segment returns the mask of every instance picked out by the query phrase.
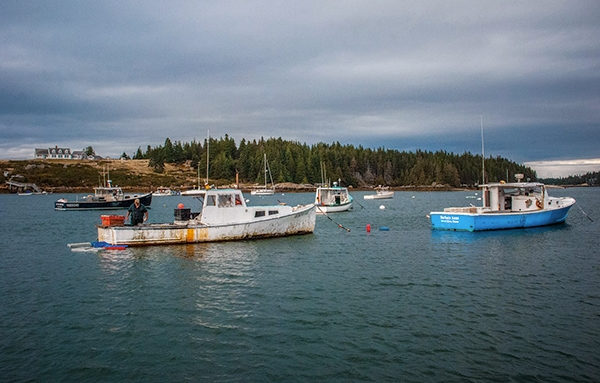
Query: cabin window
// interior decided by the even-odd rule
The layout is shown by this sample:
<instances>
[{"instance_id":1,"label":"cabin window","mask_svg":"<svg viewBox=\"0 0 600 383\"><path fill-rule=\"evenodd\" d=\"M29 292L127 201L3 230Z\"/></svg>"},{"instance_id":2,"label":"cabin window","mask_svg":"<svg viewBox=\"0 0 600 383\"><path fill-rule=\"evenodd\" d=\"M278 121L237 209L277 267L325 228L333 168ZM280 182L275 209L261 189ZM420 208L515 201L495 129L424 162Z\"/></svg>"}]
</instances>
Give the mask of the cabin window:
<instances>
[{"instance_id":1,"label":"cabin window","mask_svg":"<svg viewBox=\"0 0 600 383\"><path fill-rule=\"evenodd\" d=\"M216 206L216 196L212 195L208 195L206 199L206 206Z\"/></svg>"},{"instance_id":2,"label":"cabin window","mask_svg":"<svg viewBox=\"0 0 600 383\"><path fill-rule=\"evenodd\" d=\"M276 210L269 210L268 214L270 215L274 215L278 214L278 211Z\"/></svg>"},{"instance_id":3,"label":"cabin window","mask_svg":"<svg viewBox=\"0 0 600 383\"><path fill-rule=\"evenodd\" d=\"M264 217L265 215L265 211L261 210L257 210L256 212L255 210L255 217Z\"/></svg>"},{"instance_id":4,"label":"cabin window","mask_svg":"<svg viewBox=\"0 0 600 383\"><path fill-rule=\"evenodd\" d=\"M229 207L233 206L233 199L231 194L219 194L218 197L218 207L220 208L225 207Z\"/></svg>"}]
</instances>

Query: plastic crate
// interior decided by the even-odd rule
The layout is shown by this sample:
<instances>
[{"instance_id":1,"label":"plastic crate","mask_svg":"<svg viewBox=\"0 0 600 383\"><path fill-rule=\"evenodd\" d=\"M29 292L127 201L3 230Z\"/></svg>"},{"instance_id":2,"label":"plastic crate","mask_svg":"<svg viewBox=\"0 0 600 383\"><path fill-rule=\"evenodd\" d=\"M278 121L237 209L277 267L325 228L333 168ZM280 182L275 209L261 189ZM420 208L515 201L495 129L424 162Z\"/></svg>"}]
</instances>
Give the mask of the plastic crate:
<instances>
[{"instance_id":1,"label":"plastic crate","mask_svg":"<svg viewBox=\"0 0 600 383\"><path fill-rule=\"evenodd\" d=\"M125 218L125 216L119 215L101 215L102 226L124 226Z\"/></svg>"}]
</instances>

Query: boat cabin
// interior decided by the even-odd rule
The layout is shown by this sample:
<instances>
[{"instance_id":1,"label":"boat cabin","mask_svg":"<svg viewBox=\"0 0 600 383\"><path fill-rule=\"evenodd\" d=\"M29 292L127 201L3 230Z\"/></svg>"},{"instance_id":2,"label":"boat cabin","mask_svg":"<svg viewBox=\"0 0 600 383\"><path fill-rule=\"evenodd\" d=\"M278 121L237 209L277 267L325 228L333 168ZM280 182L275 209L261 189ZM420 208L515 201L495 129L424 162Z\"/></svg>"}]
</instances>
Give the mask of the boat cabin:
<instances>
[{"instance_id":1,"label":"boat cabin","mask_svg":"<svg viewBox=\"0 0 600 383\"><path fill-rule=\"evenodd\" d=\"M112 186L110 179L107 184L109 186L102 186L94 188L95 195L91 198L95 201L109 201L122 200L128 198L128 196L124 196L124 194L121 188ZM87 199L90 199L89 195Z\"/></svg>"},{"instance_id":2,"label":"boat cabin","mask_svg":"<svg viewBox=\"0 0 600 383\"><path fill-rule=\"evenodd\" d=\"M495 212L513 212L541 210L544 206L544 201L547 193L543 184L539 183L531 183L496 183L481 185L483 196L483 207Z\"/></svg>"},{"instance_id":3,"label":"boat cabin","mask_svg":"<svg viewBox=\"0 0 600 383\"><path fill-rule=\"evenodd\" d=\"M323 188L318 188L316 198L316 203L322 205L340 205L345 204L350 202L349 194L347 189L343 187L335 187Z\"/></svg>"}]
</instances>

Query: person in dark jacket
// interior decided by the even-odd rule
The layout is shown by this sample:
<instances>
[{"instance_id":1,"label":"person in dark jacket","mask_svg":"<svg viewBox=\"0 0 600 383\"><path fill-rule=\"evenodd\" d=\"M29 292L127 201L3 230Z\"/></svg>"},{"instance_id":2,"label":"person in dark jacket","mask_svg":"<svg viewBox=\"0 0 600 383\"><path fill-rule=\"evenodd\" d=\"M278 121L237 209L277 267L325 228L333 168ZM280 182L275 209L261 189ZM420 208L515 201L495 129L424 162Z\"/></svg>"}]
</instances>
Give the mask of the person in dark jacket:
<instances>
[{"instance_id":1,"label":"person in dark jacket","mask_svg":"<svg viewBox=\"0 0 600 383\"><path fill-rule=\"evenodd\" d=\"M135 199L133 204L129 208L125 220L127 220L131 214L131 225L135 226L136 225L141 224L148 219L148 211L146 207L140 203L140 199Z\"/></svg>"}]
</instances>

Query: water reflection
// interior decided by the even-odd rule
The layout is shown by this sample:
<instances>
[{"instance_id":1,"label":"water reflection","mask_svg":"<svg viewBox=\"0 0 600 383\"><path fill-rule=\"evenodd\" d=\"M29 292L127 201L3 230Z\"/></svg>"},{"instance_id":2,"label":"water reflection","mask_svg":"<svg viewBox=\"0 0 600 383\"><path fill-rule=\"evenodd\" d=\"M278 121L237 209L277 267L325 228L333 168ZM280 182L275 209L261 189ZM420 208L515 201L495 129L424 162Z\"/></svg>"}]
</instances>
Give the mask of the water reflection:
<instances>
[{"instance_id":1,"label":"water reflection","mask_svg":"<svg viewBox=\"0 0 600 383\"><path fill-rule=\"evenodd\" d=\"M467 244L471 244L483 241L495 240L510 241L525 237L529 238L539 236L537 237L564 231L569 229L569 225L565 223L562 224L539 227L519 229L500 230L473 232L461 231L431 230L431 239L434 244L453 244L458 243Z\"/></svg>"}]
</instances>

